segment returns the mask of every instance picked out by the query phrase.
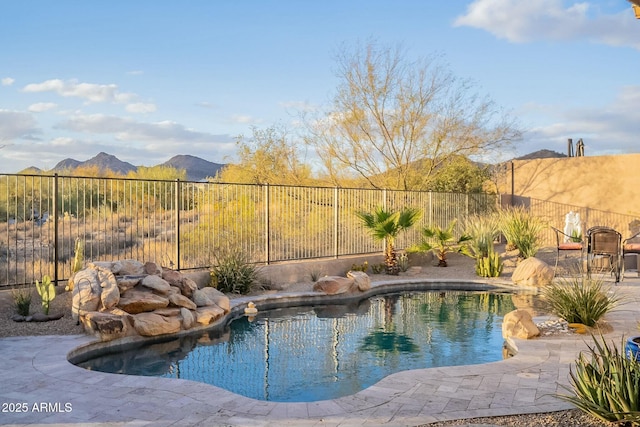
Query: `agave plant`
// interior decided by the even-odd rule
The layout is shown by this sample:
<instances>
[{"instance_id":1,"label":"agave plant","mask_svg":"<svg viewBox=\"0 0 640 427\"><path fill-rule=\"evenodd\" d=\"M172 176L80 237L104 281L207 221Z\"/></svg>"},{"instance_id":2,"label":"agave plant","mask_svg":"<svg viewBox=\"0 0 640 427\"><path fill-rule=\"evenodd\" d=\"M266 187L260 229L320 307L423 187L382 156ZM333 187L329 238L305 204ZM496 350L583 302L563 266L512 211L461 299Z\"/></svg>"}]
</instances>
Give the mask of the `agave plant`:
<instances>
[{"instance_id":1,"label":"agave plant","mask_svg":"<svg viewBox=\"0 0 640 427\"><path fill-rule=\"evenodd\" d=\"M399 271L397 255L395 249L395 241L400 232L413 226L419 219L421 215L421 211L414 208L405 208L404 210L397 212L386 210L381 207L377 207L373 213L361 211L356 212L356 216L360 219L365 227L370 230L371 234L377 240L385 241L385 245L384 256L387 273L397 275Z\"/></svg>"},{"instance_id":2,"label":"agave plant","mask_svg":"<svg viewBox=\"0 0 640 427\"><path fill-rule=\"evenodd\" d=\"M588 346L588 352L581 353L575 364L575 370L570 367L570 385L574 395L559 395L558 397L570 402L583 411L605 421L614 422L618 425L625 425L640 426L640 363L624 354L624 338L620 350L613 344L608 345L601 335L600 339L594 338L594 344Z\"/></svg>"}]
</instances>

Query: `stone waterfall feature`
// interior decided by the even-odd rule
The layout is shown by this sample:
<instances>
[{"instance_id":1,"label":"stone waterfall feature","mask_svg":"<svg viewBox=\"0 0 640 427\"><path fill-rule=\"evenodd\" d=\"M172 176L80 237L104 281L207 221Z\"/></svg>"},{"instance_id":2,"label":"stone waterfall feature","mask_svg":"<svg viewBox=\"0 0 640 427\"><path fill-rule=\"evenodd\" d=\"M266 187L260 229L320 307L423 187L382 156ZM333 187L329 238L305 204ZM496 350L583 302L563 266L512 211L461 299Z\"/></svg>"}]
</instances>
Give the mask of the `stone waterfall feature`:
<instances>
[{"instance_id":1,"label":"stone waterfall feature","mask_svg":"<svg viewBox=\"0 0 640 427\"><path fill-rule=\"evenodd\" d=\"M121 260L113 262L94 262L75 274L70 281L73 288L72 311L73 318L79 320L87 331L106 341L129 336L143 336L148 337L176 333L180 331L208 325L230 312L230 299L215 288L207 287L200 289L194 281L177 271L160 268L157 264L150 262L144 263L134 260Z\"/></svg>"}]
</instances>

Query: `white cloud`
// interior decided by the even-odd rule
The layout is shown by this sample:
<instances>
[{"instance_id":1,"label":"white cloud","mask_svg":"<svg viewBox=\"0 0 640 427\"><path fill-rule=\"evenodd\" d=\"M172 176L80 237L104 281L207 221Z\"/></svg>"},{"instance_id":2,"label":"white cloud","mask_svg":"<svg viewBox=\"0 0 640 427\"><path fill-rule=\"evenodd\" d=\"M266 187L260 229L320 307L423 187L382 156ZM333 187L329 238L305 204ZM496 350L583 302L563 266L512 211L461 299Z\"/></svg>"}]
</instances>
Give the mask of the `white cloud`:
<instances>
[{"instance_id":1,"label":"white cloud","mask_svg":"<svg viewBox=\"0 0 640 427\"><path fill-rule=\"evenodd\" d=\"M629 8L619 13L606 15L601 13L588 2L579 2L566 6L564 0L539 0L533 1L511 0L476 0L468 6L466 14L458 17L454 22L454 26L466 26L485 30L499 38L518 43L540 40L563 40L586 39L596 43L618 46L630 46L640 51L640 28Z\"/></svg>"},{"instance_id":2,"label":"white cloud","mask_svg":"<svg viewBox=\"0 0 640 427\"><path fill-rule=\"evenodd\" d=\"M33 104L28 107L28 111L37 113L42 112L48 111L57 107L57 104L53 103L37 103Z\"/></svg>"},{"instance_id":3,"label":"white cloud","mask_svg":"<svg viewBox=\"0 0 640 427\"><path fill-rule=\"evenodd\" d=\"M258 123L261 121L256 119L251 116L245 115L234 115L230 117L231 121L231 122L235 123L244 124L253 124Z\"/></svg>"},{"instance_id":4,"label":"white cloud","mask_svg":"<svg viewBox=\"0 0 640 427\"><path fill-rule=\"evenodd\" d=\"M27 139L35 140L36 139L35 135L41 133L41 129L39 129L36 122L31 114L23 112L4 110L0 110L0 140Z\"/></svg>"},{"instance_id":5,"label":"white cloud","mask_svg":"<svg viewBox=\"0 0 640 427\"><path fill-rule=\"evenodd\" d=\"M60 124L55 128L94 134L112 134L120 141L145 142L184 143L226 143L236 141L228 135L217 135L204 132L200 132L187 128L180 124L170 121L151 123L140 122L125 118L98 114L94 115L77 115Z\"/></svg>"},{"instance_id":6,"label":"white cloud","mask_svg":"<svg viewBox=\"0 0 640 427\"><path fill-rule=\"evenodd\" d=\"M132 75L141 75L145 73L141 70L133 70L128 72L125 74Z\"/></svg>"},{"instance_id":7,"label":"white cloud","mask_svg":"<svg viewBox=\"0 0 640 427\"><path fill-rule=\"evenodd\" d=\"M131 103L133 104L128 104L126 107L126 111L133 113L146 113L155 112L156 110L156 105L152 103Z\"/></svg>"},{"instance_id":8,"label":"white cloud","mask_svg":"<svg viewBox=\"0 0 640 427\"><path fill-rule=\"evenodd\" d=\"M16 80L10 77L5 77L0 80L0 82L2 85L3 86L11 86L15 81Z\"/></svg>"},{"instance_id":9,"label":"white cloud","mask_svg":"<svg viewBox=\"0 0 640 427\"><path fill-rule=\"evenodd\" d=\"M637 118L637 112L640 108L640 86L628 86L623 88L612 102L607 105L567 110L557 106L546 106L540 110L553 111L553 120L549 120L550 124L536 127L525 135L526 145L525 149L529 152L544 148L565 152L567 139L571 138L575 141L580 138L584 139L586 155L598 155L637 152L638 143L637 137L640 133L640 122Z\"/></svg>"},{"instance_id":10,"label":"white cloud","mask_svg":"<svg viewBox=\"0 0 640 427\"><path fill-rule=\"evenodd\" d=\"M43 92L54 92L64 97L76 97L81 98L93 103L101 103L105 102L116 103L126 103L136 98L136 94L119 92L117 85L113 84L104 85L104 84L81 83L75 80L64 81L59 79L52 79L39 83L34 83L26 85L23 89L24 92L36 93Z\"/></svg>"}]
</instances>

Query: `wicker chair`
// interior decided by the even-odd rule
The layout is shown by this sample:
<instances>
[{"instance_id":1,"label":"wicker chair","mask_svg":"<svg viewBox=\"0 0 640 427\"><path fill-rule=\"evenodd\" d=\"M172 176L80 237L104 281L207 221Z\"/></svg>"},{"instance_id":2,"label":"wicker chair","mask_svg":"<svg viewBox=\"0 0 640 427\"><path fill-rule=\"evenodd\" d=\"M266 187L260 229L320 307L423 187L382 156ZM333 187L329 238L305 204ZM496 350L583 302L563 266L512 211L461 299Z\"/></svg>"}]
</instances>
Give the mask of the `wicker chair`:
<instances>
[{"instance_id":1,"label":"wicker chair","mask_svg":"<svg viewBox=\"0 0 640 427\"><path fill-rule=\"evenodd\" d=\"M597 226L589 229L587 233L587 255L586 259L587 275L590 276L592 272L609 270L615 278L616 283L623 279L624 269L622 242L622 237L619 232L609 227Z\"/></svg>"},{"instance_id":2,"label":"wicker chair","mask_svg":"<svg viewBox=\"0 0 640 427\"><path fill-rule=\"evenodd\" d=\"M640 230L633 235L623 241L623 261L625 256L633 254L637 257L637 262L636 260L638 273L640 277Z\"/></svg>"}]
</instances>

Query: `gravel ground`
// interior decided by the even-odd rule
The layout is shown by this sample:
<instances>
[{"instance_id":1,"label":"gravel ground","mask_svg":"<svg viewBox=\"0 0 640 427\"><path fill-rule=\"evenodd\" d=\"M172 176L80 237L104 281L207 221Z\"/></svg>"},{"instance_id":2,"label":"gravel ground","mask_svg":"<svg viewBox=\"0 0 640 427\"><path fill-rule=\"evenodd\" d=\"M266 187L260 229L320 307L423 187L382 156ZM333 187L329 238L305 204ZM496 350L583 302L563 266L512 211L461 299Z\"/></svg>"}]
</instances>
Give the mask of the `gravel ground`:
<instances>
[{"instance_id":1,"label":"gravel ground","mask_svg":"<svg viewBox=\"0 0 640 427\"><path fill-rule=\"evenodd\" d=\"M40 335L72 335L84 333L82 328L71 317L70 311L71 305L71 294L67 292L62 292L51 302L50 314L64 313L64 317L58 320L45 322L16 322L10 319L16 313L13 302L12 291L3 289L0 293L0 337ZM614 426L614 424L601 421L578 410L569 410L551 413L479 418L432 423L423 425L431 427L462 426L486 426L539 427L543 426L558 427L597 427ZM428 266L423 268L422 275L431 279L436 278L458 278L463 280L476 278L473 268L473 260L461 256L451 255L448 268L443 268ZM30 314L41 312L41 301L37 292L33 289ZM502 278L508 278L511 274L515 265L515 258L507 256ZM301 283L282 286L282 290L295 291L310 289L313 284L307 283ZM548 263L555 261L553 251L543 250L537 255ZM373 275L371 280L380 280L385 277Z\"/></svg>"}]
</instances>

